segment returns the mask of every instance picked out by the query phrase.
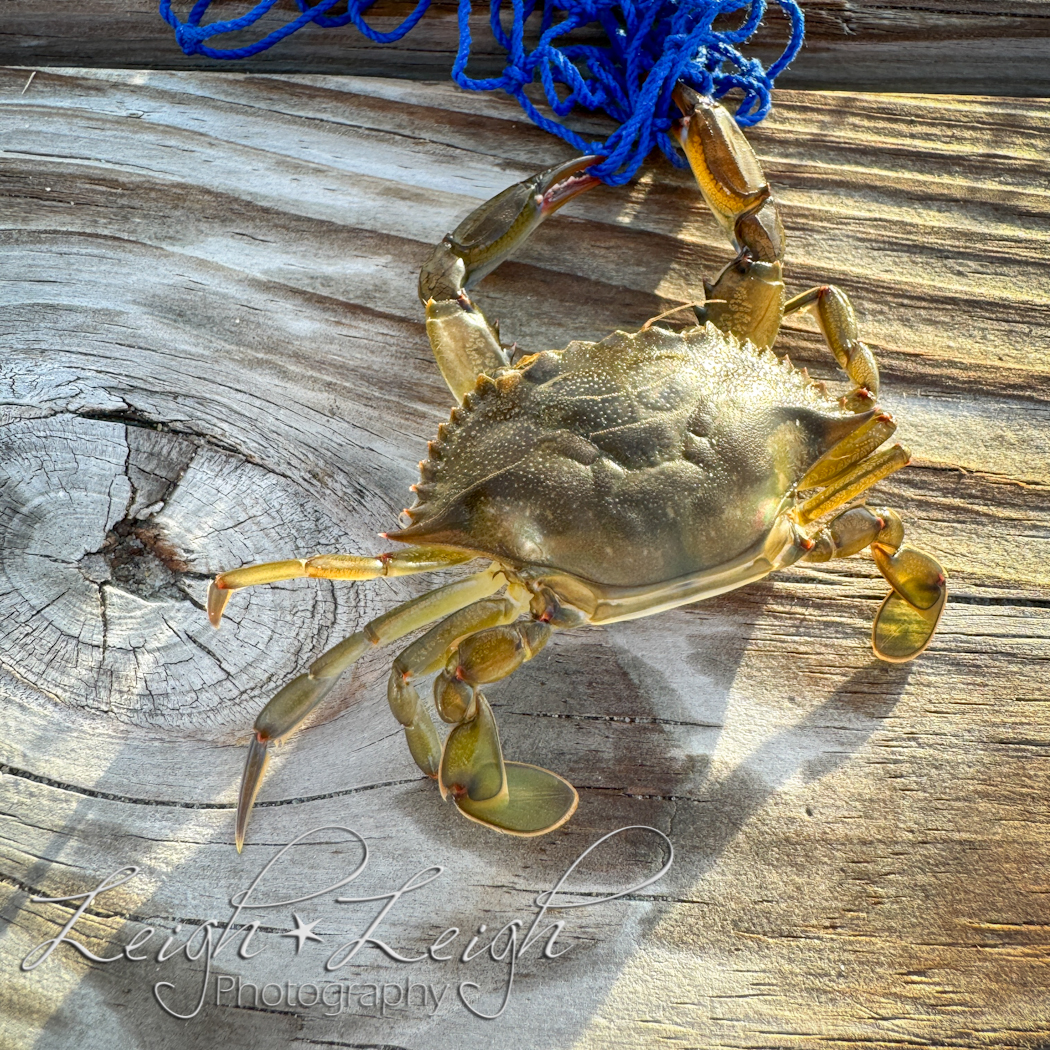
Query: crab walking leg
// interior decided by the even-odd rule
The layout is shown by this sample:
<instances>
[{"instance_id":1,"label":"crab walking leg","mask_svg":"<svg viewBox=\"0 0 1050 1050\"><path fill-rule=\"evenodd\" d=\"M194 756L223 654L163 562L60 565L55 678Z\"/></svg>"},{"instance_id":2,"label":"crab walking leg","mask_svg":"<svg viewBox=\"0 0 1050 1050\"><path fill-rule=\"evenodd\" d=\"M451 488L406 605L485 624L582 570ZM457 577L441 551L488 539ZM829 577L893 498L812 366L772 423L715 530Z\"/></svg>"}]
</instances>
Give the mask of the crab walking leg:
<instances>
[{"instance_id":1,"label":"crab walking leg","mask_svg":"<svg viewBox=\"0 0 1050 1050\"><path fill-rule=\"evenodd\" d=\"M798 489L803 491L814 488L827 486L835 482L872 453L896 431L896 423L887 412L872 413L869 418L833 447L812 465L797 485Z\"/></svg>"},{"instance_id":2,"label":"crab walking leg","mask_svg":"<svg viewBox=\"0 0 1050 1050\"><path fill-rule=\"evenodd\" d=\"M232 592L245 587L305 577L339 580L362 581L384 576L398 576L433 571L470 560L477 555L461 551L429 547L412 547L402 550L380 554L374 557L345 554L318 555L307 559L291 559L248 566L219 574L209 586L207 601L207 614L212 625L218 629L226 605Z\"/></svg>"},{"instance_id":3,"label":"crab walking leg","mask_svg":"<svg viewBox=\"0 0 1050 1050\"><path fill-rule=\"evenodd\" d=\"M936 629L946 602L947 593L946 572L934 558L911 547L903 546L904 528L899 516L892 509L855 506L837 515L814 537L814 548L803 557L802 561L821 562L850 556L870 545L878 569L893 589L881 605L873 624L872 643L875 655L886 662L905 662L915 658L927 647Z\"/></svg>"},{"instance_id":4,"label":"crab walking leg","mask_svg":"<svg viewBox=\"0 0 1050 1050\"><path fill-rule=\"evenodd\" d=\"M813 536L814 547L800 559L805 562L825 562L835 559L851 557L876 542L888 550L895 551L903 544L904 530L899 514L890 509L861 505L851 507L835 516Z\"/></svg>"},{"instance_id":5,"label":"crab walking leg","mask_svg":"<svg viewBox=\"0 0 1050 1050\"><path fill-rule=\"evenodd\" d=\"M466 292L524 243L538 225L576 195L599 184L600 180L584 173L586 168L603 159L587 155L548 169L510 187L476 208L433 249L421 269L418 292L427 314L427 331L437 362L452 393L459 400L473 388L480 373L490 374L509 363L496 331L467 297Z\"/></svg>"},{"instance_id":6,"label":"crab walking leg","mask_svg":"<svg viewBox=\"0 0 1050 1050\"><path fill-rule=\"evenodd\" d=\"M340 676L373 646L389 644L422 627L492 594L505 585L506 581L499 569L492 568L436 589L403 604L369 622L365 627L328 650L315 660L306 673L290 681L267 703L255 721L239 794L236 822L236 846L240 853L249 815L260 786L268 758L270 745L287 737L299 726L333 688ZM436 745L436 734L431 723L430 732ZM417 733L426 734L425 724Z\"/></svg>"},{"instance_id":7,"label":"crab walking leg","mask_svg":"<svg viewBox=\"0 0 1050 1050\"><path fill-rule=\"evenodd\" d=\"M827 344L839 365L856 385L857 389L846 400L847 405L857 411L864 411L878 395L880 382L877 363L871 349L860 340L855 315L848 297L837 286L825 285L813 288L794 297L785 304L784 313L788 314L801 310L812 310ZM866 398L863 390L872 396Z\"/></svg>"},{"instance_id":8,"label":"crab walking leg","mask_svg":"<svg viewBox=\"0 0 1050 1050\"><path fill-rule=\"evenodd\" d=\"M528 593L515 593L513 587L506 597L485 599L452 614L405 649L394 662L388 684L388 700L393 714L404 727L413 758L426 773L437 776L443 797L451 796L464 816L502 832L519 835L540 835L561 825L575 810L579 799L572 785L554 774L534 766L504 762L496 724L487 700L475 686L503 679L542 649L551 635L551 626L535 616L516 619L529 601ZM444 667L434 684L435 707L443 720L454 725L442 750L431 737L433 729L413 680ZM419 732L421 724L430 728L426 734Z\"/></svg>"},{"instance_id":9,"label":"crab walking leg","mask_svg":"<svg viewBox=\"0 0 1050 1050\"><path fill-rule=\"evenodd\" d=\"M845 504L884 478L908 465L911 454L902 446L898 444L868 457L849 470L839 475L818 493L798 505L794 510L794 517L798 523L804 525Z\"/></svg>"},{"instance_id":10,"label":"crab walking leg","mask_svg":"<svg viewBox=\"0 0 1050 1050\"><path fill-rule=\"evenodd\" d=\"M451 797L460 811L470 819L500 832L522 836L543 835L566 822L578 806L578 795L570 783L547 770L524 764L504 761L495 721L485 696L475 687L504 679L543 648L552 634L551 625L533 615L512 623L481 630L462 640L446 661L445 669L434 681L435 704L442 719L453 724L441 757L439 783L443 797Z\"/></svg>"},{"instance_id":11,"label":"crab walking leg","mask_svg":"<svg viewBox=\"0 0 1050 1050\"><path fill-rule=\"evenodd\" d=\"M501 598L487 598L454 612L410 645L395 659L388 682L388 700L392 713L405 730L406 740L414 760L423 772L432 777L438 774L441 750L433 724L421 701L412 679L431 672L441 666L447 652L457 640L482 628L511 621L519 614L521 603L509 596Z\"/></svg>"}]
</instances>

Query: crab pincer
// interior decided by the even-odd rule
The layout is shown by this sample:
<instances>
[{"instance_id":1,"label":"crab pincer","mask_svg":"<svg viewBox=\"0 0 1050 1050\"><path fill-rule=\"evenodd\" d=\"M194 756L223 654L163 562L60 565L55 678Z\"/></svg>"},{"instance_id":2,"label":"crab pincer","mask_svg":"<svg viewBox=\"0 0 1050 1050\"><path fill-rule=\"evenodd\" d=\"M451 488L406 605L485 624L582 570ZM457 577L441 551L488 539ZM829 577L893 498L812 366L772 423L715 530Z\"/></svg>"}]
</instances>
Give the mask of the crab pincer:
<instances>
[{"instance_id":1,"label":"crab pincer","mask_svg":"<svg viewBox=\"0 0 1050 1050\"><path fill-rule=\"evenodd\" d=\"M545 170L509 187L478 207L436 245L422 267L419 282L419 296L424 305L431 300L458 300L465 290L474 286L524 243L540 224L575 196L601 183L599 179L586 173L586 169L602 160L600 156L583 156Z\"/></svg>"},{"instance_id":2,"label":"crab pincer","mask_svg":"<svg viewBox=\"0 0 1050 1050\"><path fill-rule=\"evenodd\" d=\"M752 259L769 263L783 260L784 250L784 231L777 209L772 203L770 188L755 153L733 118L721 105L681 83L674 89L673 98L684 115L678 126L678 136L699 188L710 210L738 251L746 251Z\"/></svg>"},{"instance_id":3,"label":"crab pincer","mask_svg":"<svg viewBox=\"0 0 1050 1050\"><path fill-rule=\"evenodd\" d=\"M522 245L540 224L576 196L600 184L600 180L586 173L586 169L604 159L597 156L584 156L549 168L506 189L474 210L432 250L421 269L418 292L426 311L427 333L444 378L455 395L460 398L472 390L479 376L510 364L497 333L465 293Z\"/></svg>"}]
</instances>

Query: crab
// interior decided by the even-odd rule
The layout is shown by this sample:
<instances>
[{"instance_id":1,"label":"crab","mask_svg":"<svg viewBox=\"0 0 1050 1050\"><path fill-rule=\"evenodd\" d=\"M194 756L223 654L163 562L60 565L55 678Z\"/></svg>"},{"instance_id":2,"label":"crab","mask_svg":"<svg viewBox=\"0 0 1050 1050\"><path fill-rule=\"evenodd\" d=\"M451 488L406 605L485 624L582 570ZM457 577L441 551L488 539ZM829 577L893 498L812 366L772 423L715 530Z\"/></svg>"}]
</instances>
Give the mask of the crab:
<instances>
[{"instance_id":1,"label":"crab","mask_svg":"<svg viewBox=\"0 0 1050 1050\"><path fill-rule=\"evenodd\" d=\"M755 153L725 108L679 84L677 134L700 191L737 252L694 310L696 323L685 327L649 323L641 330L525 356L509 352L466 291L494 269L550 214L600 181L586 171L601 158L585 156L525 179L478 207L433 249L420 272L419 292L436 361L458 404L429 447L405 527L381 535L406 546L374 556L337 553L248 566L219 574L208 589L207 614L217 628L233 590L299 577L357 581L432 571L484 557L486 567L393 608L323 654L270 700L255 721L239 795L234 837L239 851L271 747L295 731L362 654L428 628L393 659L387 698L416 764L466 818L519 837L541 835L560 827L577 809L578 795L567 779L539 767L505 760L491 706L481 688L503 679L543 649L555 631L646 616L739 588L798 561L821 562L869 551L891 589L873 619L874 655L890 663L912 660L929 644L946 602L946 573L933 557L905 545L900 515L857 499L911 458L899 444L886 447L896 424L877 404L879 373L872 351L859 338L853 309L842 290L827 284L787 298L782 277L785 237L777 209ZM839 398L771 351L785 314L812 310L828 347L853 387ZM451 728L443 744L417 686L434 673L433 707Z\"/></svg>"}]
</instances>

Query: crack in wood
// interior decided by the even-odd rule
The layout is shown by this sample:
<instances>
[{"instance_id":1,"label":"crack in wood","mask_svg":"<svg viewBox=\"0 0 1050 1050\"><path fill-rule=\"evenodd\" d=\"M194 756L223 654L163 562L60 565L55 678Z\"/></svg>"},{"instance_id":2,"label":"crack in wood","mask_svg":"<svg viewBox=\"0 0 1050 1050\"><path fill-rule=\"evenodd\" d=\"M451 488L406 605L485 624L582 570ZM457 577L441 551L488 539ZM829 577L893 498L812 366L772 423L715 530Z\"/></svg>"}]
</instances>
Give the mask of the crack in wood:
<instances>
[{"instance_id":1,"label":"crack in wood","mask_svg":"<svg viewBox=\"0 0 1050 1050\"><path fill-rule=\"evenodd\" d=\"M62 782L46 776L0 763L0 775L9 775L82 796L133 805L140 806L196 810L210 810L231 811L236 809L236 803L193 802L165 799L154 799L124 795ZM255 804L259 808L270 808L311 803L329 799L347 797L371 791L420 783L423 777L418 776L409 778L377 782L372 784L306 796L260 801Z\"/></svg>"}]
</instances>

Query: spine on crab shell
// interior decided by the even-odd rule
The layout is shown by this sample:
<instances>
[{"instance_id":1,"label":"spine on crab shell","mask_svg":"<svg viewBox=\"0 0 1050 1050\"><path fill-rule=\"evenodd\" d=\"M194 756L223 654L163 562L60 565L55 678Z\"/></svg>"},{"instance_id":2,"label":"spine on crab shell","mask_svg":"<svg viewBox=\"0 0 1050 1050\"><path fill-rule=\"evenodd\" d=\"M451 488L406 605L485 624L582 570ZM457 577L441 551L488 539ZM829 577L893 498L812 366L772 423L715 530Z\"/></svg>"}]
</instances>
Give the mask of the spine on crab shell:
<instances>
[{"instance_id":1,"label":"spine on crab shell","mask_svg":"<svg viewBox=\"0 0 1050 1050\"><path fill-rule=\"evenodd\" d=\"M461 428L465 421L481 402L506 390L507 386L483 373L478 376L474 390L467 392L460 404L452 408L448 422L438 425L437 440L428 442L428 467L433 470L437 468L444 456L449 443L455 438L455 433Z\"/></svg>"},{"instance_id":2,"label":"spine on crab shell","mask_svg":"<svg viewBox=\"0 0 1050 1050\"><path fill-rule=\"evenodd\" d=\"M429 441L427 458L419 462L420 482L410 487L416 497L416 503L402 512L413 522L418 518L438 482L445 457L450 443L454 441L456 432L481 402L509 393L522 378L516 369L509 369L495 379L484 373L478 376L474 389L465 395L461 404L451 410L448 422L439 425L436 440Z\"/></svg>"}]
</instances>

